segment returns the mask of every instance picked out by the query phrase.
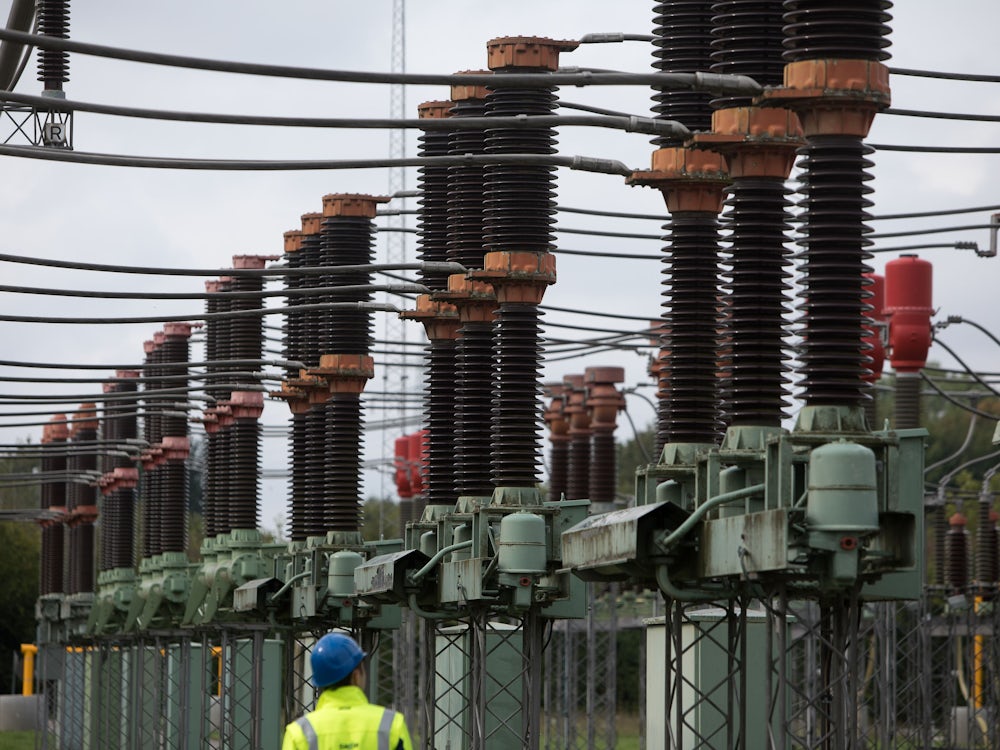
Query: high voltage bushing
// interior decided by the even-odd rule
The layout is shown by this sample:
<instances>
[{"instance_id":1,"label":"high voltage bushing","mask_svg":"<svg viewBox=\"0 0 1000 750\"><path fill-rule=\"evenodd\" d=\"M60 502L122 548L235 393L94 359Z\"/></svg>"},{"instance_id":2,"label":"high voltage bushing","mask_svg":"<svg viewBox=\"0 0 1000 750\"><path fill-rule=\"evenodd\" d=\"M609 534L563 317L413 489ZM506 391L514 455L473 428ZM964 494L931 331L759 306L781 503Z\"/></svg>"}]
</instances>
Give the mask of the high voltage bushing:
<instances>
[{"instance_id":1,"label":"high voltage bushing","mask_svg":"<svg viewBox=\"0 0 1000 750\"><path fill-rule=\"evenodd\" d=\"M670 0L654 4L654 68L663 73L691 73L710 70L712 63L711 39L713 10L711 1ZM691 131L706 131L710 129L712 95L706 92L679 90L660 90L653 97L655 103L653 109L658 119L679 121ZM680 145L682 138L658 137L653 142L660 147Z\"/></svg>"},{"instance_id":2,"label":"high voltage bushing","mask_svg":"<svg viewBox=\"0 0 1000 750\"><path fill-rule=\"evenodd\" d=\"M457 376L457 342L460 323L459 315L454 305L432 299L431 295L421 295L417 298L415 310L399 314L401 319L418 320L423 324L429 341L426 358L424 409L425 423L427 430L426 505L454 507L457 498L455 470L455 457L456 445L454 428L456 407L455 387Z\"/></svg>"},{"instance_id":3,"label":"high voltage bushing","mask_svg":"<svg viewBox=\"0 0 1000 750\"><path fill-rule=\"evenodd\" d=\"M783 4L783 0L725 0L711 3L712 23L710 48L711 72L719 74L745 75L763 86L781 85L783 78L784 61ZM752 103L750 96L732 95L713 99L710 104L718 109L747 106Z\"/></svg>"},{"instance_id":4,"label":"high voltage bushing","mask_svg":"<svg viewBox=\"0 0 1000 750\"><path fill-rule=\"evenodd\" d=\"M563 499L567 489L568 479L569 424L565 410L566 402L566 388L564 383L548 383L543 386L543 394L551 399L543 414L543 419L549 429L549 439L551 447L549 457L548 501L556 501Z\"/></svg>"},{"instance_id":5,"label":"high voltage bushing","mask_svg":"<svg viewBox=\"0 0 1000 750\"><path fill-rule=\"evenodd\" d=\"M904 255L887 263L885 270L885 296L884 311L889 321L890 360L896 373L896 401L895 428L900 429L921 427L920 389L922 384L920 372L925 365L932 337L931 317L933 313L932 290L932 264L913 255Z\"/></svg>"},{"instance_id":6,"label":"high voltage bushing","mask_svg":"<svg viewBox=\"0 0 1000 750\"><path fill-rule=\"evenodd\" d=\"M788 290L787 207L785 183L793 166L796 150L805 143L797 116L789 110L740 106L717 110L712 117L712 133L694 135L693 143L722 154L732 181L726 219L730 230L726 303L722 409L729 426L780 427L783 418L787 377L785 334Z\"/></svg>"},{"instance_id":7,"label":"high voltage bushing","mask_svg":"<svg viewBox=\"0 0 1000 750\"><path fill-rule=\"evenodd\" d=\"M554 168L514 164L489 165L485 172L485 207L484 242L491 251L484 258L483 271L471 271L468 278L492 284L499 304L494 333L496 364L493 394L491 481L495 487L534 487L538 481L539 461L538 427L541 415L537 396L540 359L538 344L540 337L538 308L546 286L555 282L555 258L550 254L554 208ZM556 71L560 52L575 49L578 43L531 37L506 37L488 41L488 67L497 77L509 72ZM556 107L555 87L542 89L496 88L489 91L486 106L486 116L550 114ZM485 148L488 154L523 153L549 154L555 151L555 129L516 130L499 128L487 130Z\"/></svg>"},{"instance_id":8,"label":"high voltage bushing","mask_svg":"<svg viewBox=\"0 0 1000 750\"><path fill-rule=\"evenodd\" d=\"M36 0L37 34L64 39L69 38L69 0ZM56 92L62 90L62 84L69 80L69 71L68 52L50 49L40 49L38 53L38 80L43 83L45 92Z\"/></svg>"},{"instance_id":9,"label":"high voltage bushing","mask_svg":"<svg viewBox=\"0 0 1000 750\"><path fill-rule=\"evenodd\" d=\"M565 375L563 382L566 394L566 404L564 411L569 423L569 444L568 467L566 485L566 496L568 500L577 500L587 498L589 493L590 447L591 438L590 415L585 405L585 393L584 376L581 374Z\"/></svg>"},{"instance_id":10,"label":"high voltage bushing","mask_svg":"<svg viewBox=\"0 0 1000 750\"><path fill-rule=\"evenodd\" d=\"M652 153L652 170L635 172L627 181L634 185L646 185L660 189L672 218L666 226L670 243L664 254L663 308L663 348L670 351L661 373L661 382L667 394L657 429L658 442L665 444L715 444L719 436L718 384L715 342L718 337L718 286L719 232L717 217L722 208L723 191L730 181L722 156L710 151L696 148L664 147Z\"/></svg>"},{"instance_id":11,"label":"high voltage bushing","mask_svg":"<svg viewBox=\"0 0 1000 750\"><path fill-rule=\"evenodd\" d=\"M95 448L72 453L67 462L67 468L70 475L77 475L69 486L66 523L69 531L68 567L69 579L68 594L91 593L94 589L94 523L98 516L97 493L95 484L81 482L82 475L88 474L96 478L98 460ZM86 403L81 405L73 417L70 433L71 443L80 443L82 448L88 444L93 445L97 439L98 421L96 417L96 404Z\"/></svg>"},{"instance_id":12,"label":"high voltage bushing","mask_svg":"<svg viewBox=\"0 0 1000 750\"><path fill-rule=\"evenodd\" d=\"M975 563L975 577L981 595L987 598L995 598L997 593L997 584L1000 579L1000 550L998 550L998 539L996 523L1000 515L992 508L993 496L989 491L982 491L978 501L977 522L974 559Z\"/></svg>"},{"instance_id":13,"label":"high voltage bushing","mask_svg":"<svg viewBox=\"0 0 1000 750\"><path fill-rule=\"evenodd\" d=\"M484 165L461 165L448 168L447 193L447 259L461 264L469 269L482 267L484 251L485 200L484 195ZM453 118L485 116L488 91L485 86L455 84L451 88L451 99L454 105L451 112ZM454 130L449 135L448 154L453 156L466 154L481 155L486 151L486 132L479 130ZM488 71L469 71L482 74Z\"/></svg>"},{"instance_id":14,"label":"high voltage bushing","mask_svg":"<svg viewBox=\"0 0 1000 750\"><path fill-rule=\"evenodd\" d=\"M418 257L420 261L448 261L448 167L436 166L423 166L418 168L417 187L420 194L417 223ZM419 140L418 156L422 157L445 156L449 154L449 131L422 131ZM449 101L430 101L418 105L418 115L420 119L448 119L453 102ZM418 273L422 284L433 290L445 289L447 282L447 272L422 270Z\"/></svg>"},{"instance_id":15,"label":"high voltage bushing","mask_svg":"<svg viewBox=\"0 0 1000 750\"><path fill-rule=\"evenodd\" d=\"M226 358L234 360L260 360L264 347L263 318L259 316L243 316L234 317L230 323L229 347ZM239 274L232 277L229 283L229 291L259 294L263 291L264 277ZM279 256L265 256L237 255L232 258L233 270L262 270L270 260L277 260ZM263 297L234 298L228 308L233 312L258 309L263 306ZM238 376L230 381L238 385L251 386L256 385L255 379Z\"/></svg>"},{"instance_id":16,"label":"high voltage bushing","mask_svg":"<svg viewBox=\"0 0 1000 750\"><path fill-rule=\"evenodd\" d=\"M104 473L99 484L103 498L101 514L101 553L100 570L105 571L117 568L131 568L135 563L133 546L134 528L135 487L138 481L138 473L131 459L126 456L114 455L105 457L102 468ZM106 441L117 444L135 440L137 436L135 410L135 402L113 399L104 404L101 437ZM116 378L104 385L105 392L113 395L136 394L139 372L121 370L116 372Z\"/></svg>"},{"instance_id":17,"label":"high voltage bushing","mask_svg":"<svg viewBox=\"0 0 1000 750\"><path fill-rule=\"evenodd\" d=\"M42 532L40 596L66 592L63 577L65 536L63 522L63 517L66 511L65 482L57 481L41 484L41 509L57 515L42 521ZM66 471L65 443L69 435L65 414L55 414L44 428L41 442L47 454L41 457L41 473L58 476Z\"/></svg>"},{"instance_id":18,"label":"high voltage bushing","mask_svg":"<svg viewBox=\"0 0 1000 750\"><path fill-rule=\"evenodd\" d=\"M264 405L262 393L255 391L234 391L228 403L232 420L228 428L231 440L228 473L229 498L227 523L219 532L228 533L234 530L256 530L259 524L259 500L261 429L259 421Z\"/></svg>"},{"instance_id":19,"label":"high voltage bushing","mask_svg":"<svg viewBox=\"0 0 1000 750\"><path fill-rule=\"evenodd\" d=\"M491 423L489 417L492 400L492 382L494 361L493 328L497 306L497 300L492 285L482 282L471 281L459 273L449 276L447 291L435 293L432 298L455 305L460 321L456 351L455 475L458 497L490 497L493 487L488 474L483 467L489 463L491 450Z\"/></svg>"},{"instance_id":20,"label":"high voltage bushing","mask_svg":"<svg viewBox=\"0 0 1000 750\"><path fill-rule=\"evenodd\" d=\"M967 529L967 519L962 513L956 512L949 519L949 529L946 536L945 545L945 554L943 559L944 575L944 583L950 593L959 594L964 593L969 583L969 537Z\"/></svg>"},{"instance_id":21,"label":"high voltage bushing","mask_svg":"<svg viewBox=\"0 0 1000 750\"><path fill-rule=\"evenodd\" d=\"M589 498L596 511L609 510L615 501L617 478L617 461L614 434L617 424L617 413L625 408L624 395L614 386L625 381L624 368L604 366L600 367L589 367L584 371L585 407L590 417L591 445L591 456L589 464Z\"/></svg>"},{"instance_id":22,"label":"high voltage bushing","mask_svg":"<svg viewBox=\"0 0 1000 750\"><path fill-rule=\"evenodd\" d=\"M186 459L189 453L188 426L186 417L163 414L162 422L163 435L161 441L163 461L156 471L160 476L160 499L158 532L161 552L184 553L187 545L188 488ZM188 384L189 341L192 328L188 323L167 323L164 328L163 342L160 348L162 359L162 372L171 379L163 381L166 387L185 389Z\"/></svg>"},{"instance_id":23,"label":"high voltage bushing","mask_svg":"<svg viewBox=\"0 0 1000 750\"><path fill-rule=\"evenodd\" d=\"M786 107L798 113L808 144L804 151L803 199L800 204L805 210L802 234L804 283L803 298L802 396L806 406L861 407L866 398L864 355L859 351L865 303L861 279L868 268L867 211L869 148L862 144L877 111L890 105L888 68L879 61L887 59L887 4L878 0L854 3L808 3L785 0L786 61L783 87L767 90L758 100L762 105Z\"/></svg>"}]
</instances>

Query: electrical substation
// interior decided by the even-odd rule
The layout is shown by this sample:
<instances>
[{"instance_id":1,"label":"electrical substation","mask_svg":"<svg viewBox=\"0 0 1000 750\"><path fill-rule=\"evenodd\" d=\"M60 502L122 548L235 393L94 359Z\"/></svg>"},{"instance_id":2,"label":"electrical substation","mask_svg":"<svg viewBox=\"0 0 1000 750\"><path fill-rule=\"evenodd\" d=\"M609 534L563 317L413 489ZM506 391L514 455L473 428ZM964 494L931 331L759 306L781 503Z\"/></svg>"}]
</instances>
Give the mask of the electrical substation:
<instances>
[{"instance_id":1,"label":"electrical substation","mask_svg":"<svg viewBox=\"0 0 1000 750\"><path fill-rule=\"evenodd\" d=\"M0 52L4 117L18 124L0 154L120 166L213 169L216 163L86 153L87 129L73 116L102 109L68 98L69 61L78 54L238 73L437 87L441 96L372 126L418 132L416 157L398 149L379 163L336 152L306 169L336 169L333 160L391 173L387 195L372 194L328 173L331 192L314 195L253 250L237 250L227 268L183 269L154 248L144 273L173 268L205 310L189 317L152 314L131 361L108 366L63 401L2 400L3 405L65 404L43 412L34 442L4 449L4 457L38 463L29 474L0 477L32 485L38 505L3 515L41 528L36 634L19 659L24 689L0 706L32 731L38 750L253 750L280 747L284 727L316 704L308 656L317 639L333 629L349 632L370 655L368 696L401 712L421 749L862 750L1000 747L1000 536L993 480L998 453L968 454L976 415L960 450L933 462L924 457L944 418L927 419L926 395L972 410L991 430L997 415L954 389L999 396L990 375L965 368L943 392L925 373L939 330L964 321L935 307L932 262L909 251L873 269L870 129L893 108L890 80L921 72L891 68L892 8L888 0L677 0L649 3L650 34L602 33L569 40L527 35L482 39L483 57L421 75L304 70L140 53L69 39L69 0L15 1ZM660 296L614 308L627 337L594 324L576 340L556 340L544 320L552 287L580 283L561 269L558 187L581 172L662 201L659 239L642 240L658 262ZM399 535L365 532L367 441L372 404L417 398L421 418L392 427L391 470L399 516ZM613 129L649 142L649 166L560 152L556 134L568 127ZM627 400L638 388L623 359L647 354L652 449L623 484L626 435ZM280 431L287 501L285 536L262 532L262 456ZM645 45L652 67L631 73L587 66L590 44ZM565 91L630 86L649 116L563 102ZM15 61L35 46L43 96L13 95ZM546 378L558 342L601 356L558 380ZM408 387L379 372L416 341ZM621 730L624 680L635 705L636 745ZM990 219L991 250L964 243L993 274L999 213ZM197 486L200 548L192 552L189 522ZM405 247L405 198L416 205L412 248ZM107 271L70 253L53 267ZM393 0L394 41L403 33L403 0ZM609 309L596 283L587 292L593 310ZM403 169L413 169L416 190L404 191ZM596 210L602 221L637 216Z\"/></svg>"}]
</instances>

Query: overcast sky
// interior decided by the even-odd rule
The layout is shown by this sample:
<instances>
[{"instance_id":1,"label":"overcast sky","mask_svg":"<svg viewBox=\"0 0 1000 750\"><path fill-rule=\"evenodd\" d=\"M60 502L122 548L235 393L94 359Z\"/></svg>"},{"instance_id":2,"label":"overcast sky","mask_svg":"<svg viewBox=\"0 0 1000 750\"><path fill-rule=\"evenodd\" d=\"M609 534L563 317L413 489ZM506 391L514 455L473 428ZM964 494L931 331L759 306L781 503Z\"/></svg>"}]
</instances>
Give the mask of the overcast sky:
<instances>
[{"instance_id":1,"label":"overcast sky","mask_svg":"<svg viewBox=\"0 0 1000 750\"><path fill-rule=\"evenodd\" d=\"M324 172L214 173L72 165L3 157L0 175L0 253L134 265L224 268L234 254L280 254L282 231L298 227L300 214L320 209L320 196L332 192L386 193L389 177L383 169ZM379 71L390 69L391 2L187 0L168 2L94 0L72 5L72 37L81 41L204 57L302 66ZM84 101L195 111L315 116L386 117L390 109L388 86L294 81L189 71L73 55L67 97ZM532 35L571 38L598 31L651 32L653 2L578 0L480 2L473 0L427 0L407 3L406 66L408 72L445 73L486 67L485 42L495 36ZM212 158L281 159L385 157L388 133L163 123L81 114L74 120L77 151ZM891 66L966 73L994 73L995 30L1000 11L993 0L963 0L952 13L933 0L909 0L894 7ZM941 155L880 152L874 155L874 214L1000 204L997 173L1000 155ZM559 282L545 295L547 305L657 317L659 313L659 265L654 261L559 257ZM159 326L62 326L0 322L1 359L116 364L142 361L142 344ZM978 259L968 252L934 250L922 254L935 262L935 303L940 318L958 314L992 327L1000 259ZM949 82L897 76L893 80L893 106L906 109L1000 114L999 85ZM3 264L2 284L116 290L201 291L201 279L83 273ZM656 191L627 188L620 177L559 171L559 200L565 206L662 214L662 200ZM997 126L879 115L869 140L875 143L997 146ZM86 315L177 314L203 311L203 302L69 301L57 298L7 294L0 310L20 314ZM567 128L560 136L561 152L617 159L637 168L647 167L652 148L644 135ZM634 43L589 46L563 57L563 64L649 72L650 46ZM649 90L624 88L563 89L561 98L644 115L649 114ZM980 334L956 325L942 337L977 369L1000 370L1000 349ZM644 355L626 353L550 363L544 377L553 380L595 364L624 364L630 385L646 380ZM562 233L560 247L633 253L657 253L659 241L615 240ZM657 234L659 222L596 219L566 213L560 226ZM988 212L919 221L875 221L876 232L988 223ZM286 506L283 480L265 481L262 522L269 527ZM883 241L882 246L973 239L987 247L988 232L979 230ZM3 393L86 393L99 387L3 383ZM445 87L408 87L405 111L411 117L421 101L448 98ZM265 468L281 469L287 464L284 442L271 438L265 442ZM623 322L550 313L547 320L619 329ZM366 471L366 495L392 492L391 479ZM368 435L368 459L391 447L396 433ZM629 409L638 425L646 425L654 414L640 399L629 399ZM271 403L265 412L265 424L284 424L288 411L282 403ZM40 437L40 429L0 428L4 441ZM16 91L39 93L33 62ZM0 376L58 373L0 367ZM585 332L558 330L553 335L584 339ZM407 153L416 154L416 133L409 133ZM874 262L879 270L891 256L879 255ZM408 173L407 187L416 186L415 172ZM950 364L943 350L931 357ZM371 407L369 420L386 416Z\"/></svg>"}]
</instances>

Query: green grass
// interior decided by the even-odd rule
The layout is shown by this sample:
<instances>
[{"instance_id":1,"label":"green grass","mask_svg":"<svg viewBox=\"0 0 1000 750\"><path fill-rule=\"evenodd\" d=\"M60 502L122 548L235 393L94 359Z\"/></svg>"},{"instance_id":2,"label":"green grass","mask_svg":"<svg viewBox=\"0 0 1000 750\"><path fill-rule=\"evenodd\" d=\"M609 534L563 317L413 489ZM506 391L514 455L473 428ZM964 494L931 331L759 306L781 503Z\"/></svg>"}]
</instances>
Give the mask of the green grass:
<instances>
[{"instance_id":1,"label":"green grass","mask_svg":"<svg viewBox=\"0 0 1000 750\"><path fill-rule=\"evenodd\" d=\"M20 732L0 732L0 750L34 750L36 741L36 732L32 731L22 731Z\"/></svg>"}]
</instances>

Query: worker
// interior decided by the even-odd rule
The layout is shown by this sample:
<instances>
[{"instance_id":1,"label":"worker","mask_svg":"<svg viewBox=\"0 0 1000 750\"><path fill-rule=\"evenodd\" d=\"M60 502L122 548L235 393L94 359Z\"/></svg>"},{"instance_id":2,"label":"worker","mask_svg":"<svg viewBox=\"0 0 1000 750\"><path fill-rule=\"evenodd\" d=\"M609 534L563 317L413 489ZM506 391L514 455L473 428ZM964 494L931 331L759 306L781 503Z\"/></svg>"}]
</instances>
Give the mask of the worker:
<instances>
[{"instance_id":1,"label":"worker","mask_svg":"<svg viewBox=\"0 0 1000 750\"><path fill-rule=\"evenodd\" d=\"M322 690L315 710L287 725L281 750L412 750L411 740L403 715L390 709L368 703L363 689L366 679L364 660L367 655L353 638L341 633L328 633L319 640L311 653L312 683Z\"/></svg>"}]
</instances>

